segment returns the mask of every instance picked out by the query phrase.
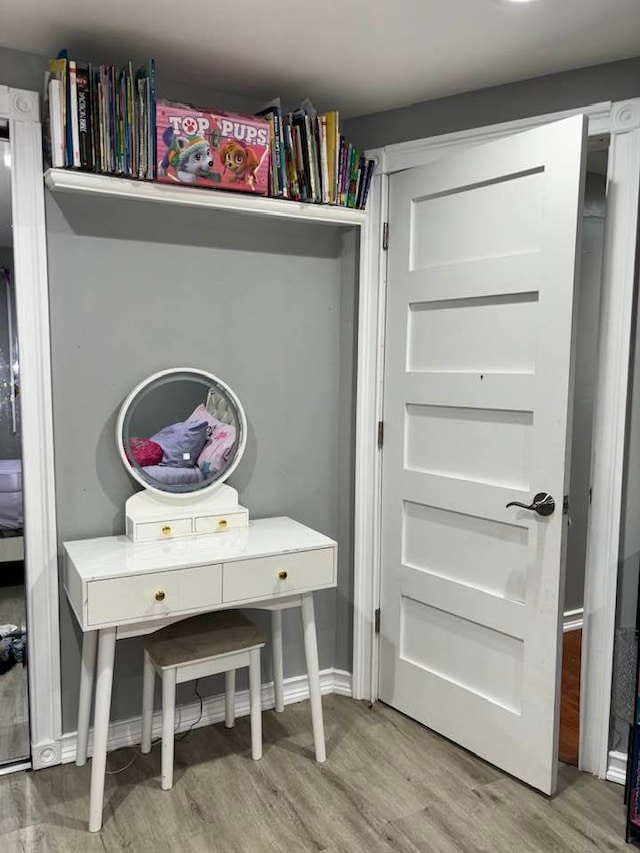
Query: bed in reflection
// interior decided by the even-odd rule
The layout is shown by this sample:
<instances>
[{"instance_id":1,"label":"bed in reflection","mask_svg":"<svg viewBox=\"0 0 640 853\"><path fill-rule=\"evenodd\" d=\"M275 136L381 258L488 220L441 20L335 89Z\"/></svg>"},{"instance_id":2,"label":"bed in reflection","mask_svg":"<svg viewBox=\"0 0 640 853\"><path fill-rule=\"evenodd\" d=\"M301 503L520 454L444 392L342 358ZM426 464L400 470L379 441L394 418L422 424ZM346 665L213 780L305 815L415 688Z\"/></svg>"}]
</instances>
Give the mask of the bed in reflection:
<instances>
[{"instance_id":1,"label":"bed in reflection","mask_svg":"<svg viewBox=\"0 0 640 853\"><path fill-rule=\"evenodd\" d=\"M0 562L12 562L24 560L23 517L22 472L22 463L18 457L8 459L0 459Z\"/></svg>"}]
</instances>

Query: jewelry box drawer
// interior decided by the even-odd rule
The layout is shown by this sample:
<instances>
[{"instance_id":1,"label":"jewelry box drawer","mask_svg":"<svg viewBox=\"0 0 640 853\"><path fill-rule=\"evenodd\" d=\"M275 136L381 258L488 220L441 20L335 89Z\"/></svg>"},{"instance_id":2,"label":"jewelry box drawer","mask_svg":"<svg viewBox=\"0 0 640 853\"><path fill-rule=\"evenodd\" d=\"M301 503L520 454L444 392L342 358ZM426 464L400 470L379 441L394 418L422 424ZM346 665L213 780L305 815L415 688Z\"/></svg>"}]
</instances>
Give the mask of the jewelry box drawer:
<instances>
[{"instance_id":1,"label":"jewelry box drawer","mask_svg":"<svg viewBox=\"0 0 640 853\"><path fill-rule=\"evenodd\" d=\"M202 609L220 604L222 600L222 565L216 564L169 571L90 581L87 585L87 621L90 626L126 621L141 618L152 618L170 615L178 612Z\"/></svg>"},{"instance_id":2,"label":"jewelry box drawer","mask_svg":"<svg viewBox=\"0 0 640 853\"><path fill-rule=\"evenodd\" d=\"M213 533L246 527L248 523L248 512L245 510L241 512L214 515L198 516L195 519L195 534L201 534Z\"/></svg>"},{"instance_id":3,"label":"jewelry box drawer","mask_svg":"<svg viewBox=\"0 0 640 853\"><path fill-rule=\"evenodd\" d=\"M135 526L135 541L149 541L173 538L177 536L191 535L193 531L191 518L183 518L156 522L137 523Z\"/></svg>"},{"instance_id":4,"label":"jewelry box drawer","mask_svg":"<svg viewBox=\"0 0 640 853\"><path fill-rule=\"evenodd\" d=\"M335 583L335 548L324 548L320 549L231 562L223 564L223 599L225 603L235 601L264 598L274 595L290 595L300 591L329 586Z\"/></svg>"}]
</instances>

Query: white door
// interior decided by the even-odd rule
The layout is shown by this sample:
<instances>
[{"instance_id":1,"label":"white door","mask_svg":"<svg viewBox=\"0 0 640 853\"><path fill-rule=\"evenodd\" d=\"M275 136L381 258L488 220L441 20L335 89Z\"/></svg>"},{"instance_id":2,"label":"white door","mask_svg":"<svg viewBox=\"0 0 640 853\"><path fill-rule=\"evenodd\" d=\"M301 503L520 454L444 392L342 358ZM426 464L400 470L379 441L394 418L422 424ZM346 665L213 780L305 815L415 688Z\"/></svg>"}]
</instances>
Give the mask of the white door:
<instances>
[{"instance_id":1,"label":"white door","mask_svg":"<svg viewBox=\"0 0 640 853\"><path fill-rule=\"evenodd\" d=\"M579 116L447 157L390 177L387 327L385 344L380 699L538 789L552 794L556 783L563 582L564 496L569 450L568 445L573 296L583 184L586 120ZM555 513L547 515L506 505L514 500L529 505L536 494L545 492L555 499Z\"/></svg>"}]
</instances>

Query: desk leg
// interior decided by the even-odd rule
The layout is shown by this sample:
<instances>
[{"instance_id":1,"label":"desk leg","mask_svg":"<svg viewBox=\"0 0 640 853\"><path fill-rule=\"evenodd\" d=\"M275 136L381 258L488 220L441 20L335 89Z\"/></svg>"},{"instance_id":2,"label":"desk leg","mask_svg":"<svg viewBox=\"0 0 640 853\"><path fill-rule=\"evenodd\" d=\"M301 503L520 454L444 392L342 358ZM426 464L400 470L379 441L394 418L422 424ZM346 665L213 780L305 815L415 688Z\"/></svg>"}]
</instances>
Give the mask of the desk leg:
<instances>
[{"instance_id":1,"label":"desk leg","mask_svg":"<svg viewBox=\"0 0 640 853\"><path fill-rule=\"evenodd\" d=\"M323 717L321 700L316 630L313 597L312 593L301 594L305 652L309 685L312 722L316 756L316 760L320 763L324 762L326 758Z\"/></svg>"},{"instance_id":2,"label":"desk leg","mask_svg":"<svg viewBox=\"0 0 640 853\"><path fill-rule=\"evenodd\" d=\"M275 699L275 712L282 712L284 708L283 673L283 648L282 625L282 609L275 609L271 612L272 630L272 648L273 670L274 693Z\"/></svg>"},{"instance_id":3,"label":"desk leg","mask_svg":"<svg viewBox=\"0 0 640 853\"><path fill-rule=\"evenodd\" d=\"M77 731L77 745L76 766L85 766L87 759L87 753L91 706L93 693L98 635L97 630L83 633L81 673Z\"/></svg>"},{"instance_id":4,"label":"desk leg","mask_svg":"<svg viewBox=\"0 0 640 853\"><path fill-rule=\"evenodd\" d=\"M107 628L99 630L97 677L94 722L94 735L91 777L89 831L98 832L102 825L102 818L108 733L113 677L116 636L116 628Z\"/></svg>"}]
</instances>

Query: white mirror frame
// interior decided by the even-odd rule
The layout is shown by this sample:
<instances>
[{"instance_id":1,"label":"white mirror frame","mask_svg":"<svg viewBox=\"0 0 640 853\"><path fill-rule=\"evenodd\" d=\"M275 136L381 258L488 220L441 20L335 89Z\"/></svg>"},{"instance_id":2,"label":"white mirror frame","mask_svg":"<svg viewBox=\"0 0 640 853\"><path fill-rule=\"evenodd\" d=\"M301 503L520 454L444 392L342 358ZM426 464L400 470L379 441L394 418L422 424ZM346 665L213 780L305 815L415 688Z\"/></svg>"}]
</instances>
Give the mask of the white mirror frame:
<instances>
[{"instance_id":1,"label":"white mirror frame","mask_svg":"<svg viewBox=\"0 0 640 853\"><path fill-rule=\"evenodd\" d=\"M121 406L116 425L116 442L121 459L126 470L143 488L170 500L183 501L196 500L206 495L210 495L226 481L236 469L244 454L247 436L247 423L244 409L238 397L228 384L210 372L201 369L188 367L166 369L153 374L138 384L129 394ZM157 380L170 375L189 373L195 374L212 383L219 385L233 402L239 414L241 438L234 460L222 476L200 489L184 492L171 492L157 488L143 478L129 462L125 451L122 433L124 421L128 409L132 402L142 390Z\"/></svg>"},{"instance_id":2,"label":"white mirror frame","mask_svg":"<svg viewBox=\"0 0 640 853\"><path fill-rule=\"evenodd\" d=\"M25 534L25 584L29 651L28 672L32 767L37 769L60 763L62 733L58 577L49 319L42 143L38 93L0 86L0 118L9 121L10 136L14 271L20 352L24 522Z\"/></svg>"}]
</instances>

